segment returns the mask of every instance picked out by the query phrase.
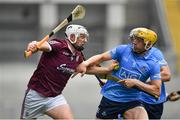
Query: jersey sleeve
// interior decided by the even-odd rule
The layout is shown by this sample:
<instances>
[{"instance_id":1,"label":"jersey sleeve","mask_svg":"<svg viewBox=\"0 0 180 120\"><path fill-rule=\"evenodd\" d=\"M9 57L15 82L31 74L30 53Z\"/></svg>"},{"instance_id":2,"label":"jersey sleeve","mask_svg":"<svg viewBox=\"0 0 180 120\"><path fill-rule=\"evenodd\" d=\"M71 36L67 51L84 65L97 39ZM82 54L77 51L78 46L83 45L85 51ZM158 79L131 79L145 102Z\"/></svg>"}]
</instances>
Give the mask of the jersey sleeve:
<instances>
[{"instance_id":1,"label":"jersey sleeve","mask_svg":"<svg viewBox=\"0 0 180 120\"><path fill-rule=\"evenodd\" d=\"M123 52L126 46L127 45L121 45L119 46L118 46L110 50L110 52L112 59L117 60L120 58L121 58Z\"/></svg>"},{"instance_id":2,"label":"jersey sleeve","mask_svg":"<svg viewBox=\"0 0 180 120\"><path fill-rule=\"evenodd\" d=\"M158 61L155 62L151 64L150 78L152 80L160 80L161 79L160 70L160 65Z\"/></svg>"},{"instance_id":3,"label":"jersey sleeve","mask_svg":"<svg viewBox=\"0 0 180 120\"><path fill-rule=\"evenodd\" d=\"M51 47L53 52L54 52L61 48L62 44L61 42L55 39L53 39L49 41L48 42Z\"/></svg>"},{"instance_id":4,"label":"jersey sleeve","mask_svg":"<svg viewBox=\"0 0 180 120\"><path fill-rule=\"evenodd\" d=\"M157 49L156 52L155 56L158 61L161 67L162 66L168 66L168 64L166 60L165 60L163 55L161 51Z\"/></svg>"}]
</instances>

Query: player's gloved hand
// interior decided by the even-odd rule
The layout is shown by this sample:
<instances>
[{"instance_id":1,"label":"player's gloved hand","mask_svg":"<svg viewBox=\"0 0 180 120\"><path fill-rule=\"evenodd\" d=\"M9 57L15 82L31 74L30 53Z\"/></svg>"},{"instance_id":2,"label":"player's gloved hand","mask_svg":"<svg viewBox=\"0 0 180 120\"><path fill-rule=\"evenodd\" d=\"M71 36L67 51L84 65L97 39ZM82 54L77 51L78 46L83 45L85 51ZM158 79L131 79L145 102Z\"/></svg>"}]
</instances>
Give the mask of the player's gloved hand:
<instances>
[{"instance_id":1,"label":"player's gloved hand","mask_svg":"<svg viewBox=\"0 0 180 120\"><path fill-rule=\"evenodd\" d=\"M33 53L37 52L38 51L37 42L37 41L33 41L29 43L27 49L27 51L31 51Z\"/></svg>"},{"instance_id":2,"label":"player's gloved hand","mask_svg":"<svg viewBox=\"0 0 180 120\"><path fill-rule=\"evenodd\" d=\"M180 92L172 92L167 96L167 100L170 101L178 101L176 100L180 99Z\"/></svg>"}]
</instances>

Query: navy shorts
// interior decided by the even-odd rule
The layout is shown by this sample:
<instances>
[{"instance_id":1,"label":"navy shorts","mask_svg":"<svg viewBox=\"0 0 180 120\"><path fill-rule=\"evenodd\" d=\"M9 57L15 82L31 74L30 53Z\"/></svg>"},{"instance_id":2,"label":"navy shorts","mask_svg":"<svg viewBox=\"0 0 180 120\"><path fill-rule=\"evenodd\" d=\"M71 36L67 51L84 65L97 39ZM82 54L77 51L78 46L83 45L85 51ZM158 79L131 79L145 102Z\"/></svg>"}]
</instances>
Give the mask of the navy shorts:
<instances>
[{"instance_id":1,"label":"navy shorts","mask_svg":"<svg viewBox=\"0 0 180 120\"><path fill-rule=\"evenodd\" d=\"M140 101L123 102L118 102L112 101L104 97L103 97L101 101L99 107L98 105L98 110L96 114L96 117L99 119L120 119L124 113L126 111L132 108L139 106L143 106L142 102Z\"/></svg>"},{"instance_id":2,"label":"navy shorts","mask_svg":"<svg viewBox=\"0 0 180 120\"><path fill-rule=\"evenodd\" d=\"M163 111L163 103L157 104L151 104L143 103L144 107L146 110L148 114L149 119L161 119L161 118Z\"/></svg>"}]
</instances>

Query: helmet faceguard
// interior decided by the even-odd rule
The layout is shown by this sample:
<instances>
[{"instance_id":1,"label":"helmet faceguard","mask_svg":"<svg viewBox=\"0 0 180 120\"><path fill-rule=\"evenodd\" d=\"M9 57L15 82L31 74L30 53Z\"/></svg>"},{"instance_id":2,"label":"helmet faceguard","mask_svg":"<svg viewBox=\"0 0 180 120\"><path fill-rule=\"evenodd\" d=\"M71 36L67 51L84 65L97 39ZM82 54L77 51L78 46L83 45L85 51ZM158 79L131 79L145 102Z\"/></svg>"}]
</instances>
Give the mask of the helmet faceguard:
<instances>
[{"instance_id":1,"label":"helmet faceguard","mask_svg":"<svg viewBox=\"0 0 180 120\"><path fill-rule=\"evenodd\" d=\"M75 44L77 40L78 37L80 37L80 34L85 34L87 39L89 38L89 34L85 27L84 26L72 24L72 25L67 26L65 33L65 34L67 38L71 43L71 44ZM75 35L75 39L73 42L70 37L72 33L73 34Z\"/></svg>"},{"instance_id":2,"label":"helmet faceguard","mask_svg":"<svg viewBox=\"0 0 180 120\"><path fill-rule=\"evenodd\" d=\"M145 50L149 50L157 41L157 34L153 31L149 29L145 28L136 28L132 29L129 36L131 40L133 37L137 37L143 39L145 46Z\"/></svg>"}]
</instances>

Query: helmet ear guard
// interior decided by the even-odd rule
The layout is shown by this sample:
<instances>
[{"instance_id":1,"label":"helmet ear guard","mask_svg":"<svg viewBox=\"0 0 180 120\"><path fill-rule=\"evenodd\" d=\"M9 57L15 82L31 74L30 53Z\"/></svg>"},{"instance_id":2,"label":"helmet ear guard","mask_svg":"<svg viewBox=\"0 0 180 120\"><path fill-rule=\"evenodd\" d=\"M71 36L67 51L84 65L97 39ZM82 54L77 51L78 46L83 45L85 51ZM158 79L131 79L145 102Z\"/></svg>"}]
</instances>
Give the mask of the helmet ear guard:
<instances>
[{"instance_id":1,"label":"helmet ear guard","mask_svg":"<svg viewBox=\"0 0 180 120\"><path fill-rule=\"evenodd\" d=\"M144 46L145 50L149 50L153 45L152 43L151 45L151 41L147 41L146 40L145 47Z\"/></svg>"},{"instance_id":2,"label":"helmet ear guard","mask_svg":"<svg viewBox=\"0 0 180 120\"><path fill-rule=\"evenodd\" d=\"M71 34L68 36L68 40L73 44L76 43L77 39L77 36L75 34Z\"/></svg>"},{"instance_id":3,"label":"helmet ear guard","mask_svg":"<svg viewBox=\"0 0 180 120\"><path fill-rule=\"evenodd\" d=\"M138 37L144 40L145 48L147 50L149 50L157 41L157 34L153 31L149 29L140 27L141 28L135 28L131 30L130 35L129 34L130 39L134 36Z\"/></svg>"}]
</instances>

